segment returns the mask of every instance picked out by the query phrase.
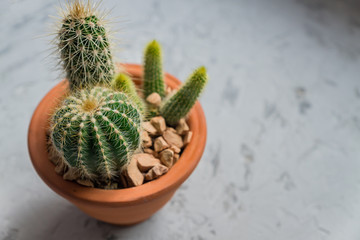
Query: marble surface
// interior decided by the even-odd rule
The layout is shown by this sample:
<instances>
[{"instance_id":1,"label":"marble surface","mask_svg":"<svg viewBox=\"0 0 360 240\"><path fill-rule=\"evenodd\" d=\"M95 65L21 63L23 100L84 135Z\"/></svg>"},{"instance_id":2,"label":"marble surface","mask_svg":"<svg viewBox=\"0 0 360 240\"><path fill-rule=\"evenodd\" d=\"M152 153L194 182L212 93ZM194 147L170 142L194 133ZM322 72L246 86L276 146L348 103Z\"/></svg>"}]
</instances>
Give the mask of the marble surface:
<instances>
[{"instance_id":1,"label":"marble surface","mask_svg":"<svg viewBox=\"0 0 360 240\"><path fill-rule=\"evenodd\" d=\"M44 94L59 81L62 75L49 53L49 26L53 21L48 15L56 15L56 6L63 1L33 0L0 0L0 112L0 208L0 240L63 239L158 239L204 239L293 240L306 239L353 240L360 239L360 84L359 76L360 42L360 3L354 0L296 0L217 1L213 0L183 1L123 1L107 0L102 2L105 8L113 8L110 17L116 19L112 26L120 32L114 35L121 41L116 56L119 61L140 63L145 43L156 37L164 47L165 70L183 80L197 66L204 65L209 69L210 82L201 99L207 118L208 128L208 142L203 158L195 171L166 206L148 221L133 227L117 227L94 220L54 193L39 179L30 162L26 142L28 125L33 111Z\"/></svg>"}]
</instances>

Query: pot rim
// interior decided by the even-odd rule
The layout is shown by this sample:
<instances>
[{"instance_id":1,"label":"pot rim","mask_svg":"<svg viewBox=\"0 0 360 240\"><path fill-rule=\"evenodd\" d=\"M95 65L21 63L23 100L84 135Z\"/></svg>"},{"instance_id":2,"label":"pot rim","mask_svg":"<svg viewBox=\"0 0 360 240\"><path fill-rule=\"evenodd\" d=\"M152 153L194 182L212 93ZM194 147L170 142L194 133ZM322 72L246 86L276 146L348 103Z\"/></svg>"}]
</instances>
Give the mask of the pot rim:
<instances>
[{"instance_id":1,"label":"pot rim","mask_svg":"<svg viewBox=\"0 0 360 240\"><path fill-rule=\"evenodd\" d=\"M176 164L164 175L157 179L135 187L120 189L108 190L96 188L86 187L71 181L67 181L55 172L55 165L49 160L46 142L46 134L49 124L50 109L55 107L59 102L60 97L66 93L68 84L66 80L63 80L54 87L45 95L36 108L34 112L29 126L28 135L28 148L30 157L33 165L38 174L48 186L60 195L69 200L75 202L83 202L89 204L115 206L134 205L143 202L149 201L163 194L178 188L191 174L199 162L204 151L206 143L207 132L205 115L199 102L197 101L188 116L188 122L190 129L193 133L191 141L185 148ZM135 77L141 77L143 72L142 66L137 64L122 64L118 65L129 74ZM165 72L164 78L167 85L174 89L178 87L181 83L177 78Z\"/></svg>"}]
</instances>

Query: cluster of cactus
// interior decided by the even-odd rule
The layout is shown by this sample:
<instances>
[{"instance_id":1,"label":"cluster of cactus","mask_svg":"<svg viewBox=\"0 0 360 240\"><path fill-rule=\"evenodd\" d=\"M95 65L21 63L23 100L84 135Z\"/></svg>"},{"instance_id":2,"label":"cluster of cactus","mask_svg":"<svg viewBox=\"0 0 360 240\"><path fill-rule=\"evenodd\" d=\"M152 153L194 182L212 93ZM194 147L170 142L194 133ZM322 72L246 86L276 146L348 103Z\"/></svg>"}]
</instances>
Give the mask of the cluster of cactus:
<instances>
[{"instance_id":1,"label":"cluster of cactus","mask_svg":"<svg viewBox=\"0 0 360 240\"><path fill-rule=\"evenodd\" d=\"M164 100L159 110L160 115L164 117L168 125L174 125L179 122L179 120L187 115L195 103L206 84L208 78L205 67L202 66L195 70L182 87L172 96ZM148 44L145 50L144 63L144 78L143 89L146 97L154 92L158 93L163 99L165 96L165 88L164 77L162 69L162 58L160 45L154 40Z\"/></svg>"},{"instance_id":2,"label":"cluster of cactus","mask_svg":"<svg viewBox=\"0 0 360 240\"><path fill-rule=\"evenodd\" d=\"M124 73L115 74L107 30L101 22L101 18L97 17L94 8L90 1L78 0L72 0L66 10L57 35L57 44L62 62L69 84L70 91L68 95L54 112L51 119L50 137L54 150L66 166L75 170L84 179L88 179L110 183L114 179L118 178L120 173L129 162L133 153L141 147L141 126L143 118L153 111L153 107L145 104L144 100L138 95L136 87L131 78ZM167 97L165 93L165 85L162 67L162 55L160 45L154 40L145 48L144 67L143 92L145 98L154 92L159 94L163 101L162 105L154 112L163 116L169 125L176 124L180 119L186 116L196 101L207 81L206 69L202 66L194 72L186 82L174 95Z\"/></svg>"},{"instance_id":3,"label":"cluster of cactus","mask_svg":"<svg viewBox=\"0 0 360 240\"><path fill-rule=\"evenodd\" d=\"M101 17L96 16L95 6L89 1L73 0L67 7L63 14L64 16L57 34L57 44L64 69L69 83L70 93L55 111L51 120L50 136L54 150L66 166L73 169L84 179L92 179L109 183L116 178L129 161L132 155L140 146L140 139L142 115L144 110L143 103L137 95L135 87L130 78L124 74L114 77L114 66L110 49L110 44L108 34Z\"/></svg>"}]
</instances>

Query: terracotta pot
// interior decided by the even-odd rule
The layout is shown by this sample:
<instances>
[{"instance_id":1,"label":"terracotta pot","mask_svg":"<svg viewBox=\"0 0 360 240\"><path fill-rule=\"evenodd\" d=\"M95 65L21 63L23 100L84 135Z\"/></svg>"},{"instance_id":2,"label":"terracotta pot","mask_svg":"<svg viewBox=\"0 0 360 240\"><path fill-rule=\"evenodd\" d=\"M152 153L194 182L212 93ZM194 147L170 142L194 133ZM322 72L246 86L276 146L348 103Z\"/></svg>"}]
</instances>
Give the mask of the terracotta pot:
<instances>
[{"instance_id":1,"label":"terracotta pot","mask_svg":"<svg viewBox=\"0 0 360 240\"><path fill-rule=\"evenodd\" d=\"M67 91L68 87L67 81L64 80L55 86L41 101L34 113L29 127L28 136L28 145L30 157L34 167L39 175L48 186L57 193L71 202L87 214L102 221L114 224L123 225L130 225L146 220L156 212L168 202L179 187L189 176L193 171L200 160L204 150L206 142L206 120L201 106L198 101L190 113L188 122L193 135L192 139L184 151L177 163L163 176L158 179L136 187L116 190L108 190L85 187L73 182L63 180L62 176L56 174L53 163L49 160L46 143L46 134L49 124L49 118L53 110ZM122 66L135 80L138 85L142 75L142 66L133 64L123 64ZM171 75L166 73L165 78L166 84L172 88L177 88L181 83L178 79Z\"/></svg>"}]
</instances>

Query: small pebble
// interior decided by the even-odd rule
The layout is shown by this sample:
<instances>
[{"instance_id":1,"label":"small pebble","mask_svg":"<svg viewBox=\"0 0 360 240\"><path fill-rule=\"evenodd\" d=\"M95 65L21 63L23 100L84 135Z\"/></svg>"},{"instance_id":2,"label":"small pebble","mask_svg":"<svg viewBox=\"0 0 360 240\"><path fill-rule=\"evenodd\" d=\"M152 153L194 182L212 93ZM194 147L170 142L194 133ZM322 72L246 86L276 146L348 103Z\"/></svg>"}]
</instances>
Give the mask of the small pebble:
<instances>
[{"instance_id":1,"label":"small pebble","mask_svg":"<svg viewBox=\"0 0 360 240\"><path fill-rule=\"evenodd\" d=\"M172 167L173 163L173 159L174 153L173 151L169 149L166 149L159 154L160 156L160 160L162 164L169 168Z\"/></svg>"},{"instance_id":2,"label":"small pebble","mask_svg":"<svg viewBox=\"0 0 360 240\"><path fill-rule=\"evenodd\" d=\"M142 143L143 147L151 147L152 145L152 140L147 131L142 131L141 136Z\"/></svg>"},{"instance_id":3,"label":"small pebble","mask_svg":"<svg viewBox=\"0 0 360 240\"><path fill-rule=\"evenodd\" d=\"M189 127L186 122L184 118L180 119L180 120L176 128L176 132L180 135L184 135L185 133L189 131Z\"/></svg>"},{"instance_id":4,"label":"small pebble","mask_svg":"<svg viewBox=\"0 0 360 240\"><path fill-rule=\"evenodd\" d=\"M165 140L168 144L173 145L181 149L182 148L184 144L183 143L182 137L175 132L168 128L164 133L163 136Z\"/></svg>"},{"instance_id":5,"label":"small pebble","mask_svg":"<svg viewBox=\"0 0 360 240\"><path fill-rule=\"evenodd\" d=\"M160 107L161 101L161 97L158 93L154 92L155 93L150 94L146 99L147 102L153 105L158 107L159 105Z\"/></svg>"},{"instance_id":6,"label":"small pebble","mask_svg":"<svg viewBox=\"0 0 360 240\"><path fill-rule=\"evenodd\" d=\"M127 177L128 186L130 187L137 186L141 185L143 183L144 179L144 177L140 171L137 166L137 159L133 157L127 167L125 176Z\"/></svg>"},{"instance_id":7,"label":"small pebble","mask_svg":"<svg viewBox=\"0 0 360 240\"><path fill-rule=\"evenodd\" d=\"M139 153L141 154L136 154L132 157L135 158L136 158L137 162L138 169L142 172L146 172L153 167L158 164L160 164L160 160L155 158L153 155L145 153Z\"/></svg>"},{"instance_id":8,"label":"small pebble","mask_svg":"<svg viewBox=\"0 0 360 240\"><path fill-rule=\"evenodd\" d=\"M184 144L184 146L185 146L190 143L192 136L192 131L188 131L185 135L183 140Z\"/></svg>"},{"instance_id":9,"label":"small pebble","mask_svg":"<svg viewBox=\"0 0 360 240\"><path fill-rule=\"evenodd\" d=\"M171 145L170 148L173 152L174 150L174 153L180 153L181 151L181 149L174 145Z\"/></svg>"},{"instance_id":10,"label":"small pebble","mask_svg":"<svg viewBox=\"0 0 360 240\"><path fill-rule=\"evenodd\" d=\"M166 125L165 120L163 117L159 116L155 117L153 117L150 122L151 122L151 123L155 128L156 129L158 134L162 135L166 129Z\"/></svg>"},{"instance_id":11,"label":"small pebble","mask_svg":"<svg viewBox=\"0 0 360 240\"><path fill-rule=\"evenodd\" d=\"M155 152L159 152L169 147L169 144L165 141L163 137L159 136L161 137L156 138L154 142L154 148Z\"/></svg>"},{"instance_id":12,"label":"small pebble","mask_svg":"<svg viewBox=\"0 0 360 240\"><path fill-rule=\"evenodd\" d=\"M180 156L180 155L175 153L173 159L173 164L174 164L179 160Z\"/></svg>"},{"instance_id":13,"label":"small pebble","mask_svg":"<svg viewBox=\"0 0 360 240\"><path fill-rule=\"evenodd\" d=\"M145 174L145 179L148 181L153 180L165 174L168 170L168 168L167 167L160 164L158 164L148 171L149 172Z\"/></svg>"},{"instance_id":14,"label":"small pebble","mask_svg":"<svg viewBox=\"0 0 360 240\"><path fill-rule=\"evenodd\" d=\"M149 122L143 122L142 124L142 128L146 131L147 131L150 136L154 136L157 135L157 131L155 127Z\"/></svg>"}]
</instances>

